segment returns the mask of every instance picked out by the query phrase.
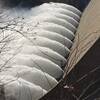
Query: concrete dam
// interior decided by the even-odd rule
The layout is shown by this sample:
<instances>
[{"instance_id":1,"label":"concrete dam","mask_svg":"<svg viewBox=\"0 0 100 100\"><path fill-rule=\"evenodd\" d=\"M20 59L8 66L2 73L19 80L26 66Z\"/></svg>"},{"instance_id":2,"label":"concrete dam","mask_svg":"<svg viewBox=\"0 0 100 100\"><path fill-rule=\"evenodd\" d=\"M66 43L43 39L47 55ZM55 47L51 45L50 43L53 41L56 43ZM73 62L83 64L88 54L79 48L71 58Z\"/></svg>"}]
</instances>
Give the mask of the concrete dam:
<instances>
[{"instance_id":1,"label":"concrete dam","mask_svg":"<svg viewBox=\"0 0 100 100\"><path fill-rule=\"evenodd\" d=\"M77 29L79 25L82 14L85 8L88 4L90 0L84 0L84 2L81 0L78 1L80 2L74 3L78 0L74 1L76 0L71 1L71 0L64 1L59 2L55 0L45 1L47 0L41 0L39 1L35 0L33 4L31 0L27 1L21 0L12 1L14 0L7 0L3 1L1 0L1 6L0 4L1 9L0 14L0 51L0 85L1 83L0 90L0 100L40 100L38 99L45 100L50 100L48 99L43 99L43 96L44 97L48 94L61 83L63 78L67 73L66 71L69 71L69 67L67 70L67 65L70 60L70 53L71 55L73 49L72 48L75 41L75 37L78 37L77 33ZM65 88L67 87L69 91L74 87L69 87L65 86ZM74 99L67 99L70 100L76 100ZM72 56L71 60L74 57ZM55 99L50 99L53 100Z\"/></svg>"}]
</instances>

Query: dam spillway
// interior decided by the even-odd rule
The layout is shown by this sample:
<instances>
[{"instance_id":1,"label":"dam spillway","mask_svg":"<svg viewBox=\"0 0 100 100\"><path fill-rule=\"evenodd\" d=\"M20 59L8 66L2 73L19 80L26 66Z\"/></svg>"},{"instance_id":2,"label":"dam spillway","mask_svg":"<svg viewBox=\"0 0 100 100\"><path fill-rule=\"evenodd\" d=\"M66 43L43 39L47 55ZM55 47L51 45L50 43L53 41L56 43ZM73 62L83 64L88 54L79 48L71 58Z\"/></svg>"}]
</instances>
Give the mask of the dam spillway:
<instances>
[{"instance_id":1,"label":"dam spillway","mask_svg":"<svg viewBox=\"0 0 100 100\"><path fill-rule=\"evenodd\" d=\"M2 98L5 98L4 100L38 100L56 86L63 75L64 71L63 70L67 62L67 58L68 58L70 51L71 46L72 48L74 37L75 39L75 33L79 23L81 15L80 11L74 7L66 4L60 3L56 3L50 2L52 3L45 3L35 7L29 9L17 7L10 9L4 11L1 15L2 22L0 23L1 27L0 30L1 34L0 38L1 42L1 46L0 46L2 51L1 54L1 59L0 63L1 67L0 78L1 82L0 83L4 92L4 97L2 95L0 100L2 100Z\"/></svg>"}]
</instances>

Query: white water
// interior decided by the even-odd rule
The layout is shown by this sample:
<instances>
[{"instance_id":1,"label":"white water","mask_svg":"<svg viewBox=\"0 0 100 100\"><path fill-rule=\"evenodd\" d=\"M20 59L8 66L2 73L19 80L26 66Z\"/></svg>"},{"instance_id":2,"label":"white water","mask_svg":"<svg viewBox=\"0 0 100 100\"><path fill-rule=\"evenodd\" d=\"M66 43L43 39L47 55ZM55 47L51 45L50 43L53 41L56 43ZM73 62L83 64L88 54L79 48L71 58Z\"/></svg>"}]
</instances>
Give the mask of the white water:
<instances>
[{"instance_id":1,"label":"white water","mask_svg":"<svg viewBox=\"0 0 100 100\"><path fill-rule=\"evenodd\" d=\"M45 3L45 4L35 7L32 8L18 7L6 9L6 8L1 11L0 28L1 26L0 33L1 33L0 38L1 43L0 46L2 50L0 54L0 65L1 70L0 77L1 82L4 87L5 95L6 100L10 100L12 98L16 100L37 100L41 97L58 84L58 83L57 79L61 78L63 74L63 70L61 68L65 66L67 62L68 54L69 56L71 46L72 46L75 35L76 28L80 19L81 12L75 8L71 6L63 4L55 3Z\"/></svg>"}]
</instances>

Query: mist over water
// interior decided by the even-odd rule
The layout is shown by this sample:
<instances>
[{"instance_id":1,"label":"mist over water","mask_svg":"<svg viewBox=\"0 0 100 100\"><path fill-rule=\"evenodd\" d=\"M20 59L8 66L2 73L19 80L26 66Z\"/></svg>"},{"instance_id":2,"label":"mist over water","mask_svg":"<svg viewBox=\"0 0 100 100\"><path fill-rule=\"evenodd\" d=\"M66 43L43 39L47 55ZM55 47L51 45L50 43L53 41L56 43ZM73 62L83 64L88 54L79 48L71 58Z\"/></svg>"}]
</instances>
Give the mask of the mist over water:
<instances>
[{"instance_id":1,"label":"mist over water","mask_svg":"<svg viewBox=\"0 0 100 100\"><path fill-rule=\"evenodd\" d=\"M29 18L27 17L31 15L35 12L34 11L33 12L31 8L35 7L36 6L41 5L43 2L40 0L0 0L0 22L4 21L5 19L5 21L13 19L19 17L24 17Z\"/></svg>"},{"instance_id":2,"label":"mist over water","mask_svg":"<svg viewBox=\"0 0 100 100\"><path fill-rule=\"evenodd\" d=\"M43 3L43 0L0 0L0 5L1 5L5 7L9 7L9 8L18 6L21 7L25 7L29 8L39 5Z\"/></svg>"}]
</instances>

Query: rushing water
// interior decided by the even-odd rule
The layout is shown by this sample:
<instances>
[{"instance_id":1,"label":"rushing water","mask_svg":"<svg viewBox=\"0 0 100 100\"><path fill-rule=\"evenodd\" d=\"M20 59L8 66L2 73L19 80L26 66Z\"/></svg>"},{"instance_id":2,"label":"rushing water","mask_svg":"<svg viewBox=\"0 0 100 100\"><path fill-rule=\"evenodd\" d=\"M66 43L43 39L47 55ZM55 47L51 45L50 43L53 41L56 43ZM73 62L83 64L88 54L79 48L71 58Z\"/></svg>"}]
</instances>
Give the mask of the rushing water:
<instances>
[{"instance_id":1,"label":"rushing water","mask_svg":"<svg viewBox=\"0 0 100 100\"><path fill-rule=\"evenodd\" d=\"M62 78L63 72L63 66L64 68L67 62L66 57L67 59L69 52L70 54L70 49L73 43L72 39L73 40L75 36L75 32L79 22L81 14L81 12L74 7L65 4L57 3L45 3L39 6L35 6L40 4L43 2L39 2L35 1L33 2L29 0L24 1L24 0L19 1L5 0L6 1L1 1L0 26L0 51L1 49L0 56L0 78L1 82L0 83L4 85L5 87L5 94L6 100L10 100L15 98L15 100L37 100L58 84L58 80ZM6 83L10 83L11 84L6 84Z\"/></svg>"}]
</instances>

